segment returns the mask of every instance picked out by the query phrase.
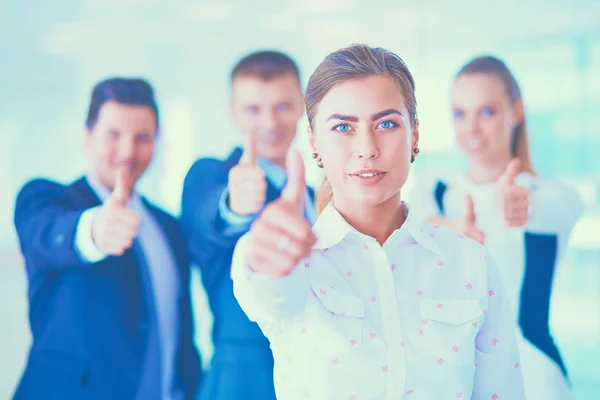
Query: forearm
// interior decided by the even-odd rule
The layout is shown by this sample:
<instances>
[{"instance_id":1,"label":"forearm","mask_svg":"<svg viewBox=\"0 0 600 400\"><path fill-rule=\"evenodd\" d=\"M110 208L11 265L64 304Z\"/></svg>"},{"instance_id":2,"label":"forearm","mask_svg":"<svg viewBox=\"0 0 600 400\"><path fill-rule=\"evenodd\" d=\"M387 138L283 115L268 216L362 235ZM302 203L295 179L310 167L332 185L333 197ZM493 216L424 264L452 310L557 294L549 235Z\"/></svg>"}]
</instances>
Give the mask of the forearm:
<instances>
[{"instance_id":1,"label":"forearm","mask_svg":"<svg viewBox=\"0 0 600 400\"><path fill-rule=\"evenodd\" d=\"M86 266L89 262L81 257L75 246L76 231L80 217L84 210L75 211L48 212L38 215L32 215L25 219L18 218L17 229L23 254L27 262L27 268L34 268L38 270L55 270Z\"/></svg>"}]
</instances>

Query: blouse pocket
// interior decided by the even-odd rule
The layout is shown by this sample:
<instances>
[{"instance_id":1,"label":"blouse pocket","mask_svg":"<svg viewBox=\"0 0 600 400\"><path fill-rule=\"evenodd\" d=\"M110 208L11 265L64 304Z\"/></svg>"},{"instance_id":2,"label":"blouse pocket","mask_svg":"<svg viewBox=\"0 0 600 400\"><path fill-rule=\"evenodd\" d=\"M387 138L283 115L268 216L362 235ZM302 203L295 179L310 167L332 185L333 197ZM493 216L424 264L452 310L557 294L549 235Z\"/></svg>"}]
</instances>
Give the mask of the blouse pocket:
<instances>
[{"instance_id":1,"label":"blouse pocket","mask_svg":"<svg viewBox=\"0 0 600 400\"><path fill-rule=\"evenodd\" d=\"M475 345L476 337L483 319L483 312L478 300L458 299L422 299L419 303L422 327L419 331L423 345L423 350L434 356L438 364L446 363L461 364L473 363L475 356Z\"/></svg>"},{"instance_id":2,"label":"blouse pocket","mask_svg":"<svg viewBox=\"0 0 600 400\"><path fill-rule=\"evenodd\" d=\"M365 305L362 299L329 286L314 281L310 283L313 294L309 299L305 317L305 333L311 344L320 352L332 357L334 362L339 357L361 345L362 339L362 331L365 314Z\"/></svg>"}]
</instances>

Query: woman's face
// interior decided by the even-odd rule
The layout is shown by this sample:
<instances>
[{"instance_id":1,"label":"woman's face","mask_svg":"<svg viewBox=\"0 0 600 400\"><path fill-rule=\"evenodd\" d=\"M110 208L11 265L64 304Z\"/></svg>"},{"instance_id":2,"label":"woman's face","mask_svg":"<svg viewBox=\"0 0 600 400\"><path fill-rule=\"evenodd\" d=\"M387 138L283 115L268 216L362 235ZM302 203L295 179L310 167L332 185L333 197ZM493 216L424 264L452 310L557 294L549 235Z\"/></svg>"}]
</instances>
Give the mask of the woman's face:
<instances>
[{"instance_id":1,"label":"woman's face","mask_svg":"<svg viewBox=\"0 0 600 400\"><path fill-rule=\"evenodd\" d=\"M455 134L460 147L474 165L492 165L511 158L511 139L514 130L523 117L523 109L521 100L511 104L504 86L500 79L492 75L480 73L459 75L453 86L451 100Z\"/></svg>"},{"instance_id":2,"label":"woman's face","mask_svg":"<svg viewBox=\"0 0 600 400\"><path fill-rule=\"evenodd\" d=\"M390 76L375 76L351 80L340 83L332 88L321 101L313 120L313 130L309 127L310 141L314 151L320 156L328 179L331 185L336 207L341 209L354 208L358 206L377 206L396 196L406 181L408 176L412 151L418 144L418 133L417 126L411 126L409 114L404 99L397 83Z\"/></svg>"}]
</instances>

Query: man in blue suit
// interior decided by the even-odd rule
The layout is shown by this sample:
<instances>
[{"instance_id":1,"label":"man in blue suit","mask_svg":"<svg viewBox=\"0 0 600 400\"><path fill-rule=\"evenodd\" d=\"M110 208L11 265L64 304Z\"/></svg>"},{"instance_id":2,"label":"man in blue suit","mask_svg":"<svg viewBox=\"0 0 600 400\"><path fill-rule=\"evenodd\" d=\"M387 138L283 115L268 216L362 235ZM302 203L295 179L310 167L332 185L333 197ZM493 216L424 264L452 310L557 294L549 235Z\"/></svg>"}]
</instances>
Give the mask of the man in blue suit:
<instances>
[{"instance_id":1,"label":"man in blue suit","mask_svg":"<svg viewBox=\"0 0 600 400\"><path fill-rule=\"evenodd\" d=\"M189 290L189 259L182 234L175 219L136 193L135 184L152 160L159 123L158 111L151 86L142 79L113 78L98 83L94 88L88 114L85 144L89 166L86 176L67 185L41 179L28 182L18 195L15 213L15 223L25 260L29 284L30 320L33 342L27 365L15 394L15 399L140 400L181 400L193 398L200 375L200 361L193 342L193 327Z\"/></svg>"},{"instance_id":2,"label":"man in blue suit","mask_svg":"<svg viewBox=\"0 0 600 400\"><path fill-rule=\"evenodd\" d=\"M198 394L201 400L244 400L248 399L275 400L273 376L273 357L267 340L258 326L247 318L234 297L230 272L232 255L236 242L248 229L265 204L278 198L286 182L285 159L296 133L298 122L303 113L303 99L298 69L293 60L279 52L265 51L248 55L237 64L231 75L231 112L233 120L244 135L244 149L236 148L226 160L200 159L192 167L185 179L182 202L182 223L193 262L200 267L203 281L214 317L213 340L215 350L210 371L204 375ZM312 190L306 189L306 217L313 222L316 215Z\"/></svg>"}]
</instances>

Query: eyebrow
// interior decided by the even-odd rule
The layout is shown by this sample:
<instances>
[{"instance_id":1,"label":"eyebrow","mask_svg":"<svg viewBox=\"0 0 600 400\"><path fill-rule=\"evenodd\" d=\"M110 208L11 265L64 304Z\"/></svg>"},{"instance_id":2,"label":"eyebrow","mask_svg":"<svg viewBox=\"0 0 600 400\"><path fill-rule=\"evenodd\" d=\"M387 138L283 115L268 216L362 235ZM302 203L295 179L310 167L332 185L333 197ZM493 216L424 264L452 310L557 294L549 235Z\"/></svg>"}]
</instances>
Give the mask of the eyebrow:
<instances>
[{"instance_id":1,"label":"eyebrow","mask_svg":"<svg viewBox=\"0 0 600 400\"><path fill-rule=\"evenodd\" d=\"M371 119L373 121L383 118L389 115L396 114L402 117L403 115L400 111L392 108L388 109L373 115Z\"/></svg>"},{"instance_id":2,"label":"eyebrow","mask_svg":"<svg viewBox=\"0 0 600 400\"><path fill-rule=\"evenodd\" d=\"M385 117L392 114L396 114L402 117L404 115L399 111L395 109L391 108L386 110L379 112L375 114L371 117L371 121L375 121ZM359 118L354 116L338 114L333 114L326 120L329 121L335 119L344 121L357 122L359 121Z\"/></svg>"},{"instance_id":3,"label":"eyebrow","mask_svg":"<svg viewBox=\"0 0 600 400\"><path fill-rule=\"evenodd\" d=\"M337 114L333 114L326 120L329 121L335 119L345 121L358 122L359 119L357 117L345 115Z\"/></svg>"}]
</instances>

